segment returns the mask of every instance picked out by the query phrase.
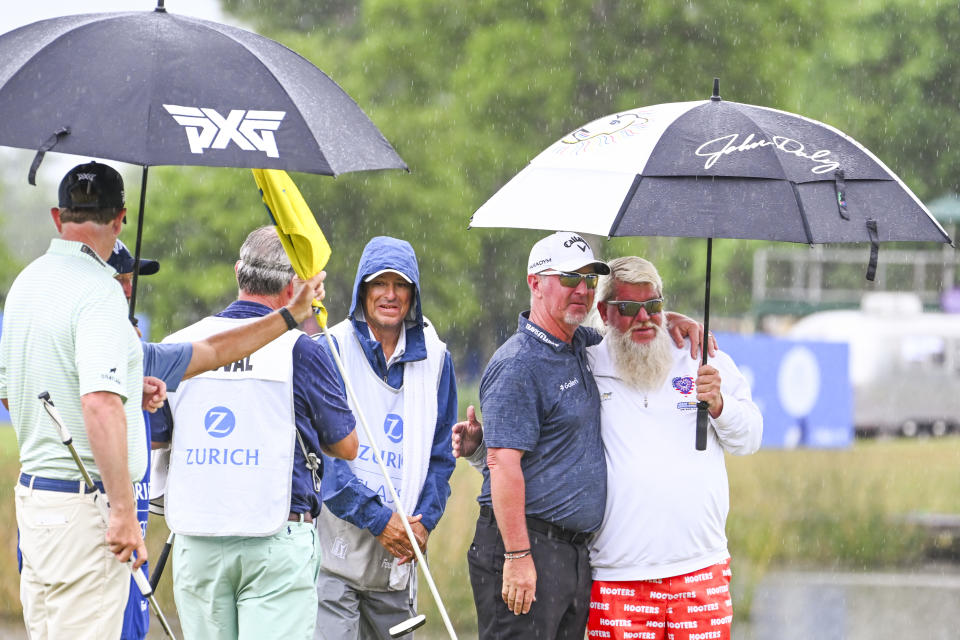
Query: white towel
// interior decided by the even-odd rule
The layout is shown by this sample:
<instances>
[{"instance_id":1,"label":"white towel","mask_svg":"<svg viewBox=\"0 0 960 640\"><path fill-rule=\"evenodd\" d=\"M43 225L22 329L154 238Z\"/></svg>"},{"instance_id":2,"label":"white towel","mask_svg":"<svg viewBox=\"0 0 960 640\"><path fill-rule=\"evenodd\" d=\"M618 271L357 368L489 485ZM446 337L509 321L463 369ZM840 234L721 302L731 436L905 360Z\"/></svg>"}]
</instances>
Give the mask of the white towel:
<instances>
[{"instance_id":1,"label":"white towel","mask_svg":"<svg viewBox=\"0 0 960 640\"><path fill-rule=\"evenodd\" d=\"M403 450L403 472L399 492L404 511L409 515L413 515L423 488L430 459L438 414L437 403L438 388L446 351L446 347L429 321L424 317L424 333L427 355L425 360L404 363L403 387L405 423L414 427L404 429ZM410 563L399 565L395 559L391 570L390 585L393 590L403 588L409 579Z\"/></svg>"}]
</instances>

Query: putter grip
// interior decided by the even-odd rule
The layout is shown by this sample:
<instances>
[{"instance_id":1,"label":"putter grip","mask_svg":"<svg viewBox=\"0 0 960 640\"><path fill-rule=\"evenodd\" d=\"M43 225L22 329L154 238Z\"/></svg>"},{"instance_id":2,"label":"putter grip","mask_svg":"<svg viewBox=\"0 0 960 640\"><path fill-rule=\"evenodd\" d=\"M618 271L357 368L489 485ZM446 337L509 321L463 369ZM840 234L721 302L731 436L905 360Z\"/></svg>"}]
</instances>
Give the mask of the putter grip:
<instances>
[{"instance_id":1,"label":"putter grip","mask_svg":"<svg viewBox=\"0 0 960 640\"><path fill-rule=\"evenodd\" d=\"M700 400L697 404L696 438L695 445L697 451L702 451L706 450L707 440L707 434L708 416L707 412L708 404Z\"/></svg>"},{"instance_id":2,"label":"putter grip","mask_svg":"<svg viewBox=\"0 0 960 640\"><path fill-rule=\"evenodd\" d=\"M133 568L133 560L132 558L127 562L135 582L141 594L144 598L148 598L153 594L153 590L147 577L142 570L138 568L136 569Z\"/></svg>"},{"instance_id":3,"label":"putter grip","mask_svg":"<svg viewBox=\"0 0 960 640\"><path fill-rule=\"evenodd\" d=\"M172 546L168 541L162 549L161 553L154 569L153 574L150 579L149 583L152 590L156 590L158 584L168 558Z\"/></svg>"}]
</instances>

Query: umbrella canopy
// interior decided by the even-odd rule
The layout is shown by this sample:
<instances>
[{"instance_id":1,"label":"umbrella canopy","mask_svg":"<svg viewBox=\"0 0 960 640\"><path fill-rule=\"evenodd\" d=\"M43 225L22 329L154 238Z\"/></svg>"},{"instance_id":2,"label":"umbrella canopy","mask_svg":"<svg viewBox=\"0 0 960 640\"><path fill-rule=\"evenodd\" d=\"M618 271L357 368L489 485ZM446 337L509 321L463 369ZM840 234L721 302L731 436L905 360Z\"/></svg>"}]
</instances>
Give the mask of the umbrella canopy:
<instances>
[{"instance_id":1,"label":"umbrella canopy","mask_svg":"<svg viewBox=\"0 0 960 640\"><path fill-rule=\"evenodd\" d=\"M873 239L867 221L875 221L877 241L908 240L950 242L948 235L906 185L875 156L849 136L821 122L773 109L720 100L718 94L712 100L665 104L622 111L597 120L570 133L546 149L489 200L472 217L471 226L565 229L608 236L662 236L759 239L808 243L841 242L869 242Z\"/></svg>"},{"instance_id":2,"label":"umbrella canopy","mask_svg":"<svg viewBox=\"0 0 960 640\"><path fill-rule=\"evenodd\" d=\"M107 158L144 166L187 165L282 169L328 175L367 169L407 168L403 161L354 101L316 66L283 45L243 29L165 12L161 4L155 11L71 15L37 22L0 35L0 145L38 150L50 139L58 152Z\"/></svg>"}]
</instances>

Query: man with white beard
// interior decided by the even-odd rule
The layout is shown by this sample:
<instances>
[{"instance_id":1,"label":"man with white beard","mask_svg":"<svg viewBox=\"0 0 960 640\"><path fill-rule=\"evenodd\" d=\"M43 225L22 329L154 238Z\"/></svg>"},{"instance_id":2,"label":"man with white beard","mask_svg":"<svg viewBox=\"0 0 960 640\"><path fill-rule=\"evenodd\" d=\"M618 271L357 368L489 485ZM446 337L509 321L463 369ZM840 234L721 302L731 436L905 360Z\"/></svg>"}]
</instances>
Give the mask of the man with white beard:
<instances>
[{"instance_id":1,"label":"man with white beard","mask_svg":"<svg viewBox=\"0 0 960 640\"><path fill-rule=\"evenodd\" d=\"M754 453L760 446L763 418L752 400L749 385L728 355L719 352L704 366L692 361L686 351L675 347L663 327L663 285L654 265L640 257L621 257L609 263L611 273L597 286L598 311L607 330L602 342L586 350L601 398L601 431L607 467L607 493L603 523L589 550L593 581L588 629L591 637L670 639L710 638L729 639L733 607L729 593L730 560L724 528L730 500L723 452L740 455ZM711 421L706 452L694 448L697 401L706 401Z\"/></svg>"}]
</instances>

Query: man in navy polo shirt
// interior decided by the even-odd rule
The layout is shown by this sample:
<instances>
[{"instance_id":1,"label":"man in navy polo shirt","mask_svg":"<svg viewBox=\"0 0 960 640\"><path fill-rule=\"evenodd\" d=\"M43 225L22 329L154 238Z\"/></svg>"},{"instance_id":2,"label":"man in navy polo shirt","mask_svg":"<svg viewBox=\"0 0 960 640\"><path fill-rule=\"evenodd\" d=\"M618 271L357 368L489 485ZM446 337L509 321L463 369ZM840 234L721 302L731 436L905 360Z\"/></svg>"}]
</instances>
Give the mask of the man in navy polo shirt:
<instances>
[{"instance_id":1,"label":"man in navy polo shirt","mask_svg":"<svg viewBox=\"0 0 960 640\"><path fill-rule=\"evenodd\" d=\"M558 232L535 244L529 257L527 282L531 292L531 311L520 314L518 331L493 355L481 379L480 398L485 424L484 438L488 451L480 497L481 512L468 560L481 638L505 637L582 638L588 614L591 579L586 544L591 533L599 528L603 515L606 473L599 427L600 400L594 379L586 365L585 348L597 340L593 332L579 326L589 313L599 275L610 273L606 264L595 259L589 244L577 234Z\"/></svg>"},{"instance_id":2,"label":"man in navy polo shirt","mask_svg":"<svg viewBox=\"0 0 960 640\"><path fill-rule=\"evenodd\" d=\"M481 639L507 637L582 640L589 612L591 580L587 543L602 522L606 491L606 469L600 431L600 397L586 358L586 348L601 341L598 331L580 326L590 311L599 276L610 272L606 264L595 259L589 244L577 233L557 232L536 243L529 254L527 282L531 292L531 310L520 315L518 331L499 348L489 362L481 381L480 400L485 423L483 436L487 451L482 471L484 480L478 501L481 507L474 540L467 554ZM698 342L697 324L682 316L670 318L673 327ZM455 451L460 430L454 427ZM475 425L471 407L467 416Z\"/></svg>"}]
</instances>

